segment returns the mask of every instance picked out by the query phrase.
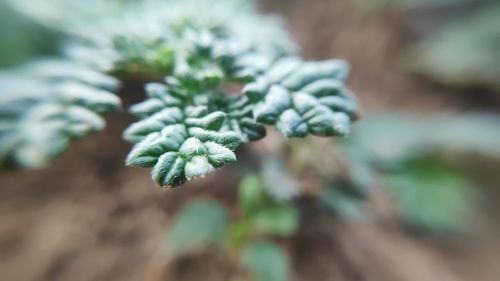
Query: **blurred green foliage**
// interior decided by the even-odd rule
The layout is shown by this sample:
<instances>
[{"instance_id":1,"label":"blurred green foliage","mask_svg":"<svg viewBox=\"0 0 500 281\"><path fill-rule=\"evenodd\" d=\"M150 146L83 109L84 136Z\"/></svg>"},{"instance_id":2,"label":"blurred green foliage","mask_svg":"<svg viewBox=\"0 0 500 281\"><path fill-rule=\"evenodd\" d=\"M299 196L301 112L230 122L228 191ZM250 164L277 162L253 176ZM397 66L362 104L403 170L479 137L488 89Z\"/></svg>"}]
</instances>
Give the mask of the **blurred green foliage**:
<instances>
[{"instance_id":1,"label":"blurred green foliage","mask_svg":"<svg viewBox=\"0 0 500 281\"><path fill-rule=\"evenodd\" d=\"M326 206L344 214L352 214L352 206L347 203L360 202L352 199L367 194L359 191L369 192L372 186L386 186L394 198L403 220L416 227L436 232L465 230L478 202L477 185L468 179L468 175L464 171L462 159L473 154L496 159L500 158L500 148L498 144L500 139L500 116L492 115L474 115L427 117L401 113L374 115L366 118L358 124L348 142L343 145L343 150L347 157L351 170L351 182L331 186L319 198ZM346 200L342 200L345 194L351 194Z\"/></svg>"},{"instance_id":2,"label":"blurred green foliage","mask_svg":"<svg viewBox=\"0 0 500 281\"><path fill-rule=\"evenodd\" d=\"M255 279L259 281L284 281L288 279L289 266L287 262L288 257L284 251L274 243L263 241L255 241L250 243L242 250L241 255L242 264L247 268Z\"/></svg>"},{"instance_id":3,"label":"blurred green foliage","mask_svg":"<svg viewBox=\"0 0 500 281\"><path fill-rule=\"evenodd\" d=\"M364 218L364 207L365 199L368 197L369 185L356 185L354 182L347 179L338 179L327 186L323 189L318 198L321 205L328 210L334 213L350 219L359 219Z\"/></svg>"},{"instance_id":4,"label":"blurred green foliage","mask_svg":"<svg viewBox=\"0 0 500 281\"><path fill-rule=\"evenodd\" d=\"M299 195L300 191L300 187L297 181L289 171L285 163L280 159L276 157L269 156L264 158L262 162L262 166L260 170L260 175L267 192L274 198L279 201L285 201L290 200Z\"/></svg>"},{"instance_id":5,"label":"blurred green foliage","mask_svg":"<svg viewBox=\"0 0 500 281\"><path fill-rule=\"evenodd\" d=\"M456 153L475 153L490 157L500 157L500 148L498 144L500 139L500 116L493 114L474 114L452 115L425 116L401 112L397 113L374 114L357 123L356 128L348 141L343 146L344 150L349 156L360 162L366 162L371 161L384 166L400 163L401 159L405 159L436 151L450 151Z\"/></svg>"},{"instance_id":6,"label":"blurred green foliage","mask_svg":"<svg viewBox=\"0 0 500 281\"><path fill-rule=\"evenodd\" d=\"M229 239L233 245L240 245L244 240L253 235L271 235L288 236L293 234L298 228L298 211L286 201L278 201L268 193L260 177L256 175L252 175L244 178L240 185L239 194L240 220L232 226Z\"/></svg>"},{"instance_id":7,"label":"blurred green foliage","mask_svg":"<svg viewBox=\"0 0 500 281\"><path fill-rule=\"evenodd\" d=\"M406 56L410 67L417 72L427 75L440 82L452 85L465 86L487 86L500 90L500 2L496 0L381 0L373 1L368 2L377 6L392 6L404 12L410 26L415 30L423 31L420 40L406 49Z\"/></svg>"},{"instance_id":8,"label":"blurred green foliage","mask_svg":"<svg viewBox=\"0 0 500 281\"><path fill-rule=\"evenodd\" d=\"M409 52L412 67L419 72L427 74L440 81L456 85L469 86L492 86L500 90L500 2L496 2L478 9L474 12L445 24L441 29L424 40L414 47L410 48Z\"/></svg>"},{"instance_id":9,"label":"blurred green foliage","mask_svg":"<svg viewBox=\"0 0 500 281\"><path fill-rule=\"evenodd\" d=\"M409 224L423 229L442 232L462 230L467 230L467 223L473 214L473 206L477 201L476 186L458 169L447 163L441 159L437 159L432 158L414 160L404 164L396 171L387 174L384 178L387 186L397 200L401 214Z\"/></svg>"},{"instance_id":10,"label":"blurred green foliage","mask_svg":"<svg viewBox=\"0 0 500 281\"><path fill-rule=\"evenodd\" d=\"M228 228L229 218L227 210L214 201L206 200L194 202L190 205L172 222L167 242L170 256L178 256L207 245L213 243L220 245L224 243L225 234Z\"/></svg>"},{"instance_id":11,"label":"blurred green foliage","mask_svg":"<svg viewBox=\"0 0 500 281\"><path fill-rule=\"evenodd\" d=\"M239 213L237 218L230 222L228 216L229 211L215 201L209 200L201 200L193 202L177 215L171 226L167 239L168 253L174 258L194 251L210 244L216 245L229 252L236 252L240 262L257 281L282 281L287 280L289 268L287 255L279 245L267 239L274 237L286 237L292 235L298 230L299 218L297 210L293 207L289 201L278 201L268 193L261 177L252 174L243 178L239 188Z\"/></svg>"},{"instance_id":12,"label":"blurred green foliage","mask_svg":"<svg viewBox=\"0 0 500 281\"><path fill-rule=\"evenodd\" d=\"M57 35L43 27L31 21L27 18L15 12L4 0L0 0L0 36L1 40L0 49L0 68L15 66L28 60L36 56L43 55L49 55L55 53L56 49L56 43Z\"/></svg>"}]
</instances>

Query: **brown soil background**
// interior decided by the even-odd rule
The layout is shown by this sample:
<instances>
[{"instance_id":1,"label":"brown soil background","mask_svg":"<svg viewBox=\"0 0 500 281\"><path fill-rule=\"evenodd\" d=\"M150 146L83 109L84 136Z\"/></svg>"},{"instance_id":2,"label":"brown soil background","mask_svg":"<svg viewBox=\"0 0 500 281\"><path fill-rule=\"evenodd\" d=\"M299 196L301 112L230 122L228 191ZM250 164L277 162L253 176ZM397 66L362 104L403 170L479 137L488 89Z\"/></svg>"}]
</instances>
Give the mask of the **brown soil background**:
<instances>
[{"instance_id":1,"label":"brown soil background","mask_svg":"<svg viewBox=\"0 0 500 281\"><path fill-rule=\"evenodd\" d=\"M154 187L147 170L126 168L122 163L130 146L121 140L121 131L133 120L124 112L108 117L109 125L105 132L76 142L71 149L47 168L36 171L13 171L0 173L0 280L25 281L155 280L196 281L249 280L232 260L213 249L207 249L195 255L168 263L163 254L165 235L173 215L192 199L204 196L216 197L228 206L234 206L239 175L235 167L225 168L208 178L195 181L177 190L163 191ZM376 194L372 200L376 210L372 220L363 222L346 221L332 216L306 200L300 204L302 219L301 231L295 237L282 241L292 257L293 281L337 280L424 281L473 280L496 281L500 275L500 224L498 220L499 191L491 191L473 230L464 234L442 237L430 237L409 232L396 222L384 194ZM391 12L369 12L356 0L268 0L262 9L284 15L306 58L310 59L343 58L351 62L353 70L348 84L357 93L366 112L376 112L388 110L405 110L424 114L445 111L465 112L477 110L499 111L498 96L484 91L478 94L443 87L411 74L401 66L397 55L411 37L401 17ZM122 94L128 104L140 98L143 90L131 84Z\"/></svg>"}]
</instances>

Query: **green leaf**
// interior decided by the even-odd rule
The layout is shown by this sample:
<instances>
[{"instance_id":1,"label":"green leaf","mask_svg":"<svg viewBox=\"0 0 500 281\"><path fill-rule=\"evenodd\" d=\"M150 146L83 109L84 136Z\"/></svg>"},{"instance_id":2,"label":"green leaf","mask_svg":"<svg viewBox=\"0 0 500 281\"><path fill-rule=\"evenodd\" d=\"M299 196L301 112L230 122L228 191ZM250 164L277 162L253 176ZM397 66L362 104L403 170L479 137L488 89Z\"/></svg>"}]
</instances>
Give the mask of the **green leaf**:
<instances>
[{"instance_id":1,"label":"green leaf","mask_svg":"<svg viewBox=\"0 0 500 281\"><path fill-rule=\"evenodd\" d=\"M300 186L297 180L293 176L287 169L286 164L277 157L271 157L267 156L263 161L260 173L265 187L268 194L277 201L282 202L290 201L296 197L300 194Z\"/></svg>"},{"instance_id":2,"label":"green leaf","mask_svg":"<svg viewBox=\"0 0 500 281\"><path fill-rule=\"evenodd\" d=\"M334 60L322 62L302 62L295 58L285 58L280 60L264 75L260 77L254 82L245 86L243 91L255 105L253 112L257 121L267 124L274 124L277 128L286 138L299 137L304 137L310 134L321 136L346 136L350 130L350 124L354 119L357 105L349 91L344 88L343 81L346 77L348 72L347 64L340 60Z\"/></svg>"},{"instance_id":3,"label":"green leaf","mask_svg":"<svg viewBox=\"0 0 500 281\"><path fill-rule=\"evenodd\" d=\"M430 231L441 232L462 230L466 228L472 213L472 208L475 203L475 197L473 191L473 186L464 176L454 169L440 162L426 160L410 164L400 171L389 175L385 176L386 181L398 203L399 208L404 220L413 225Z\"/></svg>"},{"instance_id":4,"label":"green leaf","mask_svg":"<svg viewBox=\"0 0 500 281\"><path fill-rule=\"evenodd\" d=\"M500 158L500 147L497 140L500 139L500 129L498 125L500 117L494 114L441 115L424 117L410 114L392 113L381 114L369 116L359 123L356 130L344 145L344 149L354 156L370 162L375 162L379 165L391 166L407 159L418 156L432 154L438 151L444 151L456 154L478 153L487 157Z\"/></svg>"},{"instance_id":5,"label":"green leaf","mask_svg":"<svg viewBox=\"0 0 500 281\"><path fill-rule=\"evenodd\" d=\"M109 112L118 110L121 104L119 98L107 90L117 88L118 81L88 66L67 60L45 60L28 65L18 70L0 74L0 116L4 125L0 130L0 143L5 144L0 147L0 164L36 168L46 164L66 149L72 140L103 129L105 125L104 119L100 115Z\"/></svg>"},{"instance_id":6,"label":"green leaf","mask_svg":"<svg viewBox=\"0 0 500 281\"><path fill-rule=\"evenodd\" d=\"M146 92L148 99L131 107L130 107L129 111L136 116L140 118L145 118L157 113L166 108L178 108L183 107L184 103L188 103L186 96L182 94L175 91L169 91L169 88L165 84L159 83L148 83L145 87Z\"/></svg>"},{"instance_id":7,"label":"green leaf","mask_svg":"<svg viewBox=\"0 0 500 281\"><path fill-rule=\"evenodd\" d=\"M57 95L60 102L67 104L77 105L88 109L97 113L104 113L116 111L121 108L121 103L119 98L114 94L104 90L78 83L72 82L65 82L57 87Z\"/></svg>"},{"instance_id":8,"label":"green leaf","mask_svg":"<svg viewBox=\"0 0 500 281\"><path fill-rule=\"evenodd\" d=\"M224 50L224 55L219 55L223 65L226 70L228 77L237 82L250 82L263 73L271 66L275 58L272 54L252 52L248 52L244 50ZM225 48L222 45L221 48Z\"/></svg>"},{"instance_id":9,"label":"green leaf","mask_svg":"<svg viewBox=\"0 0 500 281\"><path fill-rule=\"evenodd\" d=\"M143 38L143 35L139 35L130 33L108 34L106 39L110 41L107 46L108 50L114 54L112 66L115 71L123 75L134 76L146 76L161 75L167 73L171 73L175 64L175 56L177 52L164 38L157 38L154 40Z\"/></svg>"},{"instance_id":10,"label":"green leaf","mask_svg":"<svg viewBox=\"0 0 500 281\"><path fill-rule=\"evenodd\" d=\"M179 256L208 245L212 243L220 245L223 243L228 226L228 214L226 209L216 202L211 200L200 200L189 205L179 214L175 217L168 234L167 245L169 254L174 257Z\"/></svg>"},{"instance_id":11,"label":"green leaf","mask_svg":"<svg viewBox=\"0 0 500 281\"><path fill-rule=\"evenodd\" d=\"M135 145L126 160L128 166L152 168L152 177L160 186L177 186L191 179L204 176L236 159L234 151L241 143L261 139L267 134L263 124L272 123L287 137L304 136L310 133L317 135L345 135L348 131L356 105L351 95L343 86L348 70L344 61L306 62L293 57L294 47L280 23L275 18L259 15L256 4L242 0L224 0L208 2L196 0L174 1L148 1L142 4L135 1L106 2L90 0L84 5L75 0L21 0L9 2L19 10L46 25L73 37L63 49L64 55L62 59L38 62L25 70L36 76L41 84L48 84L43 102L30 91L13 105L4 107L9 118L19 120L24 107L54 102L68 111L43 120L50 124L52 135L41 138L53 142L44 146L35 142L22 155L34 155L41 161L66 147L69 140L101 128L103 123L98 114L118 109L120 100L111 93L119 84L117 79L153 82L164 78L164 83L151 83L146 86L146 100L132 107L131 112L142 120L131 125L122 135ZM7 123L0 125L0 142L9 150L0 152L2 160L16 158L14 151L19 143L29 143ZM248 82L246 94L233 95L227 92L242 88ZM36 154L31 150L37 147L47 147L47 153ZM273 210L272 218L286 212ZM60 119L70 120L63 124Z\"/></svg>"},{"instance_id":12,"label":"green leaf","mask_svg":"<svg viewBox=\"0 0 500 281\"><path fill-rule=\"evenodd\" d=\"M242 212L245 216L248 216L260 209L262 204L266 199L262 189L262 182L259 176L254 174L246 176L241 180L239 188L239 205Z\"/></svg>"},{"instance_id":13,"label":"green leaf","mask_svg":"<svg viewBox=\"0 0 500 281\"><path fill-rule=\"evenodd\" d=\"M146 89L151 100L146 101L139 105L133 107L132 111L139 116L148 116L140 121L131 125L124 133L124 139L137 143L129 154L126 161L128 166L139 167L153 167L152 177L160 186L173 187L180 185L191 179L202 177L227 164L237 160L233 150L237 148L242 142L239 134L234 132L220 132L227 115L219 111L209 113L206 106L188 106L183 103L188 97L175 91L169 91L166 86L159 84L149 84Z\"/></svg>"},{"instance_id":14,"label":"green leaf","mask_svg":"<svg viewBox=\"0 0 500 281\"><path fill-rule=\"evenodd\" d=\"M283 236L288 236L292 235L297 231L298 227L298 212L294 207L290 206L276 206L264 211L260 212L250 217L249 220L251 224L253 229L256 233L269 234Z\"/></svg>"},{"instance_id":15,"label":"green leaf","mask_svg":"<svg viewBox=\"0 0 500 281\"><path fill-rule=\"evenodd\" d=\"M247 225L247 231L252 233L261 234L267 234L287 236L293 234L298 228L299 220L299 216L297 211L294 207L287 203L278 201L265 192L262 181L258 176L251 175L244 178L240 184L239 197L239 202L244 221Z\"/></svg>"},{"instance_id":16,"label":"green leaf","mask_svg":"<svg viewBox=\"0 0 500 281\"><path fill-rule=\"evenodd\" d=\"M240 97L233 97L228 100L226 105L222 109L229 114L228 115L224 124L221 130L227 131L231 131L239 133L245 142L254 141L258 140L266 136L266 131L265 127L261 124L255 121L253 117L253 106L247 98L243 96Z\"/></svg>"},{"instance_id":17,"label":"green leaf","mask_svg":"<svg viewBox=\"0 0 500 281\"><path fill-rule=\"evenodd\" d=\"M38 77L51 81L80 82L84 84L99 88L110 90L112 91L117 89L120 85L119 81L115 78L101 72L101 71L80 63L76 63L67 59L47 59L35 61L26 66L23 70Z\"/></svg>"},{"instance_id":18,"label":"green leaf","mask_svg":"<svg viewBox=\"0 0 500 281\"><path fill-rule=\"evenodd\" d=\"M251 274L256 281L284 281L288 280L289 272L290 268L287 255L279 246L271 242L263 241L255 241L250 243L241 251L240 255L241 261L244 266Z\"/></svg>"}]
</instances>

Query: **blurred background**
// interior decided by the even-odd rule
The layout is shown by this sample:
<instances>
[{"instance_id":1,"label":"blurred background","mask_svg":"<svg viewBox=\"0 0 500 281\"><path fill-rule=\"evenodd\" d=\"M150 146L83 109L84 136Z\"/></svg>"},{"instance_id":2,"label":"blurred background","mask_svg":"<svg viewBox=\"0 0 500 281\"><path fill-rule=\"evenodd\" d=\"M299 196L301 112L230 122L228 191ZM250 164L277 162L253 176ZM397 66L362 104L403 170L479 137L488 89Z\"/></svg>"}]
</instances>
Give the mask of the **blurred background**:
<instances>
[{"instance_id":1,"label":"blurred background","mask_svg":"<svg viewBox=\"0 0 500 281\"><path fill-rule=\"evenodd\" d=\"M252 162L257 156L264 159L261 169L254 170L277 197L293 197L293 205L298 210L300 224L294 234L278 240L290 259L290 280L441 280L497 280L500 275L500 153L500 0L261 0L260 10L283 16L303 56L310 60L341 58L351 62L352 72L347 84L356 94L363 109L362 119L354 125L352 136L345 140L310 138L286 142L272 131L267 138L239 151L239 158ZM125 112L108 115L108 125L104 132L76 141L70 149L46 168L35 170L12 170L0 172L0 272L3 280L108 280L248 280L232 257L213 247L205 247L174 260L165 258L166 238L177 213L197 198L213 198L228 209L231 217L238 217L238 188L245 169L234 164L206 178L193 181L178 189L165 191L156 188L147 170L126 168L123 163L130 146L121 139L122 132L134 119ZM18 66L39 56L49 56L57 53L61 35L19 13L6 1L0 0L0 69ZM128 81L120 94L126 107L142 99L141 83Z\"/></svg>"}]
</instances>

